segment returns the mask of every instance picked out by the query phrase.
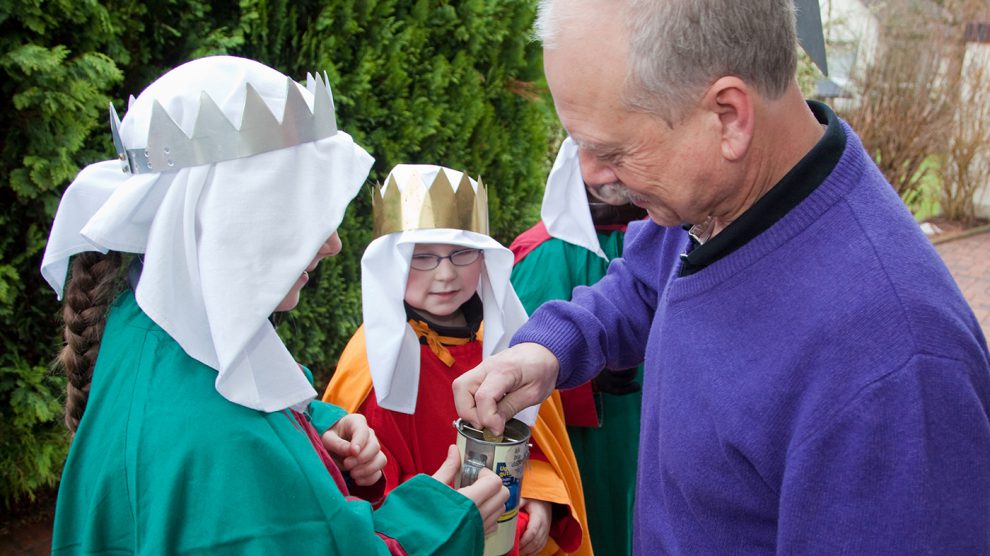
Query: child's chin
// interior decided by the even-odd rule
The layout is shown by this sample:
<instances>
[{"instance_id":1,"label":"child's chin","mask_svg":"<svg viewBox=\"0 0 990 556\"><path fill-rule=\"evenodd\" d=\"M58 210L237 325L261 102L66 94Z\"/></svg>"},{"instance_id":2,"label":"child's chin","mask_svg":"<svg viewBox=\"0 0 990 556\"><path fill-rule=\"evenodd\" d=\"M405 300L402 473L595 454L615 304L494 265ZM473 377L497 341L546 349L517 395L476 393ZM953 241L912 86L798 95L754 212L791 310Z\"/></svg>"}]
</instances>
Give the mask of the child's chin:
<instances>
[{"instance_id":1,"label":"child's chin","mask_svg":"<svg viewBox=\"0 0 990 556\"><path fill-rule=\"evenodd\" d=\"M289 311L293 309L298 305L299 301L299 296L298 292L294 292L288 296L275 308L274 312L285 312Z\"/></svg>"}]
</instances>

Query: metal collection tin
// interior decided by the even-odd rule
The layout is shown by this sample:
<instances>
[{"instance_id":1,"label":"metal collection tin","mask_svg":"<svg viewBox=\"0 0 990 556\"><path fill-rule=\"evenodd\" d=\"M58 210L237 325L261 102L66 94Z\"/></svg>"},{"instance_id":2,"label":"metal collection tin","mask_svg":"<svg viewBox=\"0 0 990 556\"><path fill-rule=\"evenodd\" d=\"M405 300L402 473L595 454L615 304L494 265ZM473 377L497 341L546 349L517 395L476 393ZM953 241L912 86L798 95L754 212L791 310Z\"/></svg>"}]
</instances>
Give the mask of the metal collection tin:
<instances>
[{"instance_id":1,"label":"metal collection tin","mask_svg":"<svg viewBox=\"0 0 990 556\"><path fill-rule=\"evenodd\" d=\"M498 519L498 527L496 532L485 539L484 556L499 556L510 551L514 542L524 468L528 462L530 430L527 425L516 419L509 420L506 424L502 440L498 442L486 441L482 430L477 429L460 419L453 423L457 431L457 446L462 462L461 472L455 479L455 489L471 485L477 478L481 468L489 468L501 478L510 495L504 512Z\"/></svg>"}]
</instances>

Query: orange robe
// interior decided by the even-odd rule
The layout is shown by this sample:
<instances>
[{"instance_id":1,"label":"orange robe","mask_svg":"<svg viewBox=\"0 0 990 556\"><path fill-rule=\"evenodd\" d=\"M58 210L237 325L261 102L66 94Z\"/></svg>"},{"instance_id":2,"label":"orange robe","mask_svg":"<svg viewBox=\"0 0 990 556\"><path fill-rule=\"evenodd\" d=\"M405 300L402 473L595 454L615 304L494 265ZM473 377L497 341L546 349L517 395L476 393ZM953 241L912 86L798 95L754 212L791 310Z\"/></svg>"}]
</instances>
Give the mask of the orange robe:
<instances>
[{"instance_id":1,"label":"orange robe","mask_svg":"<svg viewBox=\"0 0 990 556\"><path fill-rule=\"evenodd\" d=\"M432 474L446 458L447 448L457 437L452 423L457 417L452 394L452 381L481 362L481 341L470 341L461 345L443 345L451 357L444 357L452 363L448 366L426 345L422 345L419 389L415 414L411 415L380 408L375 397L367 360L365 335L363 325L350 340L343 353L323 399L348 411L364 414L373 429L388 459L385 470L388 490L418 473ZM567 435L559 394L555 391L553 396L542 404L532 430L533 452L523 478L521 497L546 501L568 508L567 515L554 516L547 544L541 555L569 554L592 555L588 532L582 487L576 461ZM520 513L522 524L525 517Z\"/></svg>"}]
</instances>

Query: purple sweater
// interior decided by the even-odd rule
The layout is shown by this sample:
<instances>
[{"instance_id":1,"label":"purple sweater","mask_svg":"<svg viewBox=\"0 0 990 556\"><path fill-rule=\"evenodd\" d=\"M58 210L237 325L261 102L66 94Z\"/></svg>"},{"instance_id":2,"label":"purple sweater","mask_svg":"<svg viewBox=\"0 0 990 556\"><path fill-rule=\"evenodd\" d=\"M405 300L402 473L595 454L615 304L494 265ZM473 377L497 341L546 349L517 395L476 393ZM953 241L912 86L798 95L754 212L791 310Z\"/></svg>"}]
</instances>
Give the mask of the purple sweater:
<instances>
[{"instance_id":1,"label":"purple sweater","mask_svg":"<svg viewBox=\"0 0 990 556\"><path fill-rule=\"evenodd\" d=\"M557 386L566 388L587 381L603 367L628 368L645 361L634 553L713 554L990 554L990 364L985 340L973 314L937 254L847 125L847 146L833 173L807 198L756 239L696 274L678 278L679 256L688 246L687 232L646 222L630 226L624 254L596 286L577 288L571 302L546 303L515 336L512 343L537 342L554 352L562 365Z\"/></svg>"}]
</instances>

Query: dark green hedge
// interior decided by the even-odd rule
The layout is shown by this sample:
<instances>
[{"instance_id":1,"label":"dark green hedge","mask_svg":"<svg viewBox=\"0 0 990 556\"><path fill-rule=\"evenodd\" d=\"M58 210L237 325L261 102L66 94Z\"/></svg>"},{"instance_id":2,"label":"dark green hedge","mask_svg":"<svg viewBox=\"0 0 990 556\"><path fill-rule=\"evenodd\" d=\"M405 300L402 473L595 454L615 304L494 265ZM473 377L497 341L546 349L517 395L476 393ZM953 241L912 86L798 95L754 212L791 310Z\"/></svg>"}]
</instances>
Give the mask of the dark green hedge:
<instances>
[{"instance_id":1,"label":"dark green hedge","mask_svg":"<svg viewBox=\"0 0 990 556\"><path fill-rule=\"evenodd\" d=\"M541 94L542 66L539 46L529 40L535 1L507 1L241 0L239 4L185 0L147 2L55 0L0 0L0 86L7 107L0 114L4 134L0 157L0 353L0 494L8 505L56 483L69 444L61 416L64 379L48 369L60 343L57 301L37 272L48 231L61 192L81 166L113 156L106 124L106 105L112 99L122 114L129 94L135 94L166 69L197 56L226 53L255 58L300 79L309 71L327 71L334 89L339 124L377 158L371 180L380 180L396 163L439 163L481 176L489 186L493 234L505 243L538 218L538 205L557 126L550 102ZM301 307L280 319L279 329L294 354L313 369L321 386L330 374L343 345L360 322L359 259L370 237L370 198L363 194L351 207L341 232L345 253L322 264L319 279L307 287Z\"/></svg>"}]
</instances>

